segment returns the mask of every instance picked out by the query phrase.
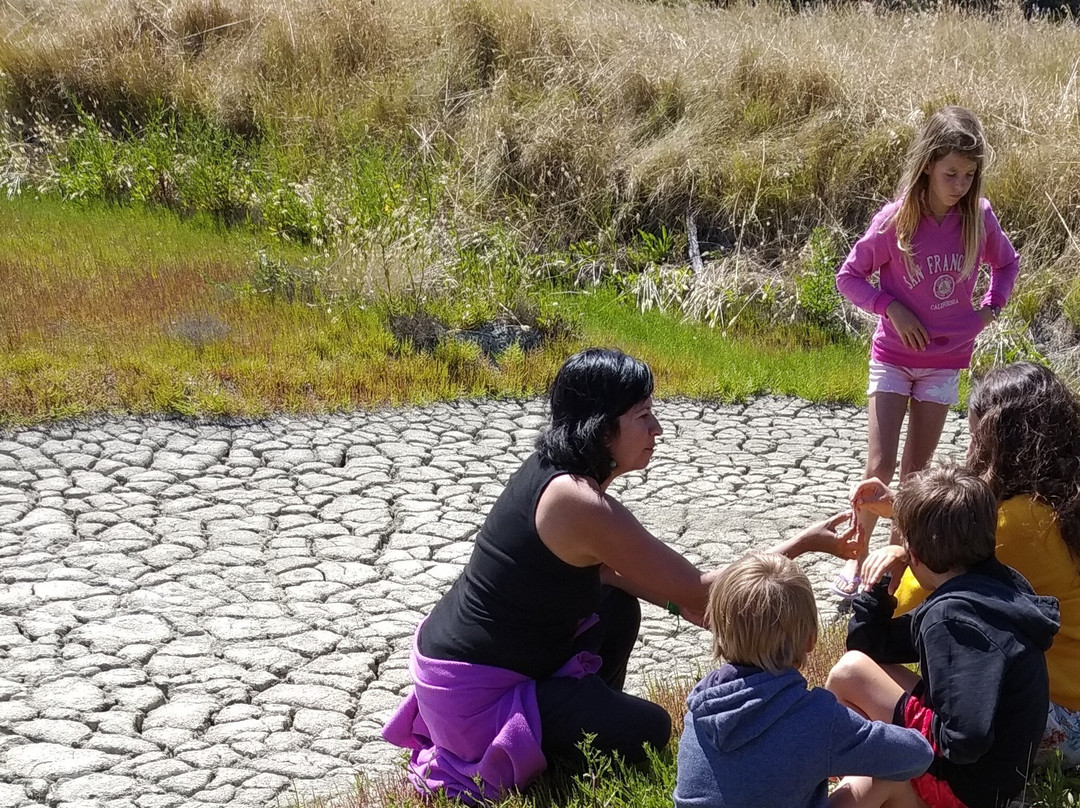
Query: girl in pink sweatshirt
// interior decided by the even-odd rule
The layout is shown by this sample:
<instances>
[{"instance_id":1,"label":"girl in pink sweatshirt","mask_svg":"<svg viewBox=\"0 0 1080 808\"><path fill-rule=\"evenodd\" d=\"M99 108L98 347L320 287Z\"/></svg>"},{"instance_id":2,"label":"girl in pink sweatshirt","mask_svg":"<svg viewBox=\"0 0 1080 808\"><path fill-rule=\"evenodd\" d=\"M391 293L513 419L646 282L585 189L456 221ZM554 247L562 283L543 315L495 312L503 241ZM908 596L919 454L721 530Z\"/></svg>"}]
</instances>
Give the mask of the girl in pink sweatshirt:
<instances>
[{"instance_id":1,"label":"girl in pink sweatshirt","mask_svg":"<svg viewBox=\"0 0 1080 808\"><path fill-rule=\"evenodd\" d=\"M907 436L900 465L901 480L927 465L936 448L949 407L957 403L960 370L968 368L976 336L998 315L1010 296L1019 268L1019 257L982 194L987 147L982 125L970 110L950 105L931 115L909 149L897 197L878 212L865 233L856 243L837 273L837 289L855 305L880 316L872 341L868 391L868 456L865 477L877 477L888 485L895 473L901 426L910 403ZM848 598L860 588L859 569L877 517L864 510L858 516L863 555L845 566L833 585L837 594ZM971 302L979 267L989 266L990 284L978 307ZM877 286L870 280L877 273Z\"/></svg>"}]
</instances>

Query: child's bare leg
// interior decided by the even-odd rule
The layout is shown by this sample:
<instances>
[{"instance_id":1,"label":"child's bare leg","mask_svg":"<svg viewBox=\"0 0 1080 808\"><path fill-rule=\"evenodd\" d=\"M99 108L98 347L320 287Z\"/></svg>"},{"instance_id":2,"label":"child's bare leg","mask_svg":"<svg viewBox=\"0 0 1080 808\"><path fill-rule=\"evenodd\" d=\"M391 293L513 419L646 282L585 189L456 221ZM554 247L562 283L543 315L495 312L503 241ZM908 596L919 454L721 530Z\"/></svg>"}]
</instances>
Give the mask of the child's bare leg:
<instances>
[{"instance_id":1,"label":"child's bare leg","mask_svg":"<svg viewBox=\"0 0 1080 808\"><path fill-rule=\"evenodd\" d=\"M900 466L900 477L901 483L913 474L925 468L934 456L949 410L948 405L911 399L911 407L908 422L908 430Z\"/></svg>"},{"instance_id":2,"label":"child's bare leg","mask_svg":"<svg viewBox=\"0 0 1080 808\"><path fill-rule=\"evenodd\" d=\"M916 795L909 781L892 781L860 776L858 777L845 777L829 797L828 804L830 808L927 808L927 804Z\"/></svg>"},{"instance_id":3,"label":"child's bare leg","mask_svg":"<svg viewBox=\"0 0 1080 808\"><path fill-rule=\"evenodd\" d=\"M826 688L832 692L840 702L872 720L891 722L897 702L904 693L913 689L919 678L915 673L901 665L880 665L860 651L848 651L832 668L826 680Z\"/></svg>"},{"instance_id":4,"label":"child's bare leg","mask_svg":"<svg viewBox=\"0 0 1080 808\"><path fill-rule=\"evenodd\" d=\"M890 393L876 393L870 396L868 404L868 452L865 478L877 478L887 485L892 481L896 467L901 426L907 409L908 397L900 394ZM864 543L860 556L846 563L840 576L851 583L851 593L855 591L862 562L865 558L869 547L869 541L878 517L866 511L857 514L859 531ZM838 586L844 582L838 580Z\"/></svg>"},{"instance_id":5,"label":"child's bare leg","mask_svg":"<svg viewBox=\"0 0 1080 808\"><path fill-rule=\"evenodd\" d=\"M900 482L927 467L934 455L949 411L948 405L911 399L911 407L908 419L908 430L900 465ZM890 531L889 544L899 545L902 539L894 525ZM899 581L893 580L889 591L895 591Z\"/></svg>"}]
</instances>

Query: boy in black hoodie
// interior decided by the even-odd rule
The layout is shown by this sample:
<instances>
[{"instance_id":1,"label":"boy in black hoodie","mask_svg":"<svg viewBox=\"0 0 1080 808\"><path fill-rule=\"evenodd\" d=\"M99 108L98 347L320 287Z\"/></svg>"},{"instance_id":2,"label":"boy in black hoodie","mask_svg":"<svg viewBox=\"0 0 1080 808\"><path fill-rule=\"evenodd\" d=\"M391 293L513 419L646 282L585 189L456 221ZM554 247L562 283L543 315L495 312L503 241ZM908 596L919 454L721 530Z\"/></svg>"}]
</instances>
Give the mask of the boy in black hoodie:
<instances>
[{"instance_id":1,"label":"boy in black hoodie","mask_svg":"<svg viewBox=\"0 0 1080 808\"><path fill-rule=\"evenodd\" d=\"M896 602L883 582L854 599L847 643L848 652L831 671L826 685L840 701L870 717L920 729L933 748L936 756L927 773L911 782L916 795L931 808L999 808L1021 792L1044 730L1049 696L1044 654L1059 626L1058 604L1055 598L1037 596L1023 577L994 558L997 503L989 486L975 474L957 466L937 466L910 478L900 486L892 511L914 577L932 594L911 613L893 619ZM900 663L919 662L921 678Z\"/></svg>"}]
</instances>

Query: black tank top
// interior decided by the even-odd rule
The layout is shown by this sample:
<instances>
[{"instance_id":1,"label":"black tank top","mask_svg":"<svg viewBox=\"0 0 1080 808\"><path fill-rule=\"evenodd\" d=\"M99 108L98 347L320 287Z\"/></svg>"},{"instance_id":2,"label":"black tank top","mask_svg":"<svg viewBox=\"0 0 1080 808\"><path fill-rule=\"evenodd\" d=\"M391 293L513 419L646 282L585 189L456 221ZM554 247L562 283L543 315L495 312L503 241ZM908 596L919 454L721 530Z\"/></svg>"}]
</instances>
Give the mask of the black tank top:
<instances>
[{"instance_id":1,"label":"black tank top","mask_svg":"<svg viewBox=\"0 0 1080 808\"><path fill-rule=\"evenodd\" d=\"M453 586L438 602L424 624L419 637L420 652L429 657L478 663L509 669L538 680L549 677L572 656L574 634L581 620L597 610L600 594L599 565L577 568L559 559L541 541L535 526L535 510L541 493L554 477L568 472L550 465L534 453L511 478L481 527L470 560Z\"/></svg>"}]
</instances>

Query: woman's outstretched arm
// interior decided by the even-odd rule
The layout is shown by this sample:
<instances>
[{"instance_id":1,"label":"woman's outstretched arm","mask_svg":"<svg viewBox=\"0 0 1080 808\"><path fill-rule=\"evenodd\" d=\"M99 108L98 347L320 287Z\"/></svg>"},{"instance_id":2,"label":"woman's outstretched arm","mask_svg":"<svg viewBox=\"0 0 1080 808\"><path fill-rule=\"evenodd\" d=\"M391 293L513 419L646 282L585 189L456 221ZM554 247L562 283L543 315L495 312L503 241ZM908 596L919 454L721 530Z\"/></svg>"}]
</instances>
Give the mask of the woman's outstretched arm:
<instances>
[{"instance_id":1,"label":"woman's outstretched arm","mask_svg":"<svg viewBox=\"0 0 1080 808\"><path fill-rule=\"evenodd\" d=\"M633 594L659 605L671 601L690 613L704 613L710 585L721 570L701 571L678 552L653 535L623 506L587 478L565 475L554 479L541 496L536 513L536 524L541 540L560 559L575 566L604 565L611 571L605 571L605 579ZM856 550L853 528L837 533L838 528L851 518L844 512L816 524L770 549L793 558L807 552L827 552L844 558L851 557Z\"/></svg>"}]
</instances>

